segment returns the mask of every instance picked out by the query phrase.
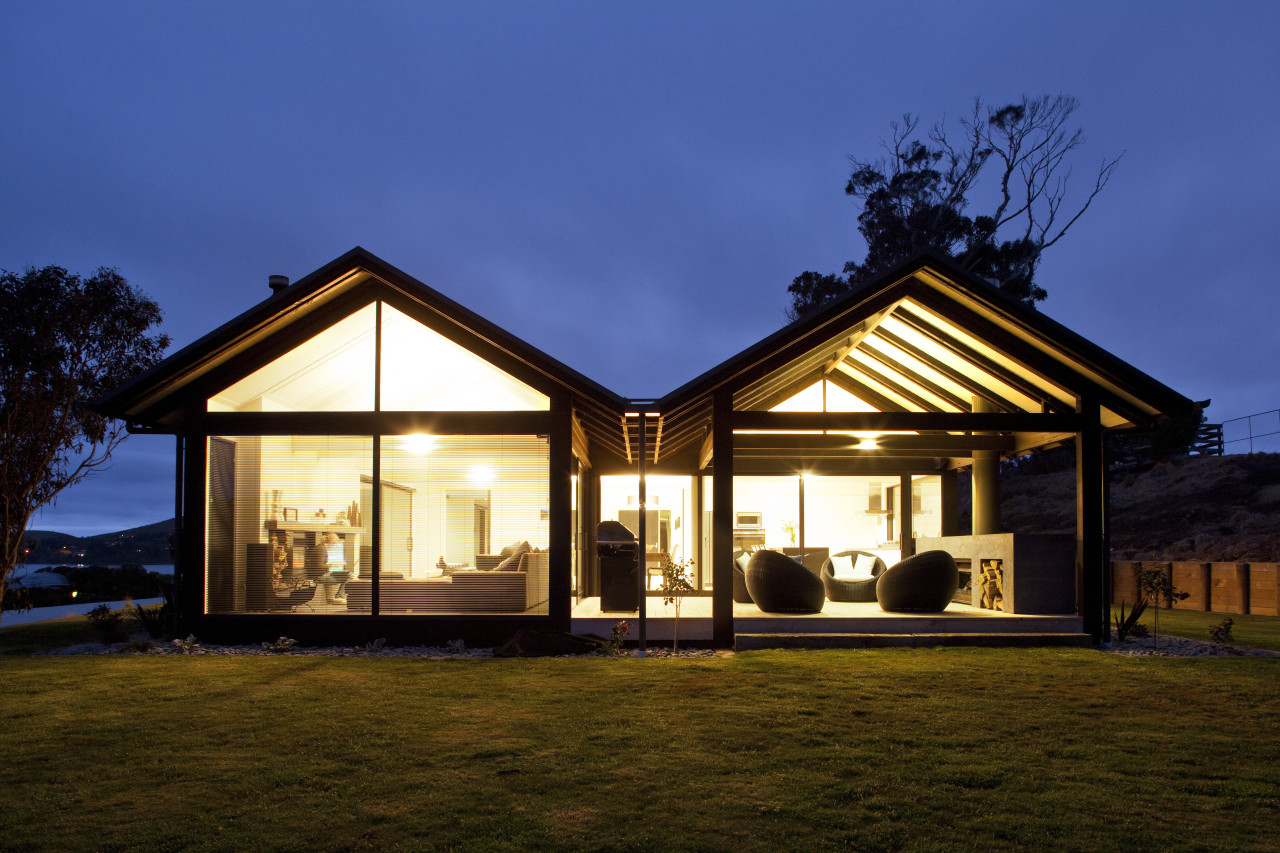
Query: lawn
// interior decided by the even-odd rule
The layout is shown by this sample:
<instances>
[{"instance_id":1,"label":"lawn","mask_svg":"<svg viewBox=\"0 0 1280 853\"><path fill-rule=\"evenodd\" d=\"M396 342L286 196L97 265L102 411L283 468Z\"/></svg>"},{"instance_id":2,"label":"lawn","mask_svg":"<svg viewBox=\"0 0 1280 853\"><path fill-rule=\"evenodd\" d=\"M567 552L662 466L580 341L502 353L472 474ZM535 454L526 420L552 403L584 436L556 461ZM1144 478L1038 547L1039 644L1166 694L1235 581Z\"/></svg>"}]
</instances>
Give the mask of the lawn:
<instances>
[{"instance_id":1,"label":"lawn","mask_svg":"<svg viewBox=\"0 0 1280 853\"><path fill-rule=\"evenodd\" d=\"M1128 658L1086 649L943 649L748 653L709 659L604 658L434 661L390 658L137 656L1 658L0 729L4 734L5 850L343 850L348 849L565 850L1274 850L1280 799L1274 772L1280 764L1280 658L1174 659Z\"/></svg>"},{"instance_id":2,"label":"lawn","mask_svg":"<svg viewBox=\"0 0 1280 853\"><path fill-rule=\"evenodd\" d=\"M1280 651L1280 618L1271 616L1245 615L1169 609L1161 608L1159 615L1159 625L1161 636L1169 635L1209 641L1209 629L1229 617L1233 620L1233 633L1235 644L1239 646ZM1139 621L1151 631L1154 627L1154 609L1149 606ZM1119 611L1114 608L1112 626L1114 632L1114 615Z\"/></svg>"}]
</instances>

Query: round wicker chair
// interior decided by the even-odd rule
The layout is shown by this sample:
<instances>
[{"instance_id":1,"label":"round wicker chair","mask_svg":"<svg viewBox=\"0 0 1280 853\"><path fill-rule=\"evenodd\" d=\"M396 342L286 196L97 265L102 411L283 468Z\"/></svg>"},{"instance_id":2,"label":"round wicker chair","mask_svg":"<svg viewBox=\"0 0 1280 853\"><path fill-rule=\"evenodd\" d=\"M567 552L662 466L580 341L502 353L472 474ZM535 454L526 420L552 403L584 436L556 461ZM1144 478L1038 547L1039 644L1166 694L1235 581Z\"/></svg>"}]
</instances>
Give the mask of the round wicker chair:
<instances>
[{"instance_id":1,"label":"round wicker chair","mask_svg":"<svg viewBox=\"0 0 1280 853\"><path fill-rule=\"evenodd\" d=\"M834 602L873 602L877 600L876 589L878 578L886 569L886 565L880 557L863 551L851 550L832 555L832 557L842 557L847 556L855 558L862 555L873 556L875 560L871 578L858 580L843 580L835 578L833 560L829 557L823 564L820 574L827 598Z\"/></svg>"},{"instance_id":2,"label":"round wicker chair","mask_svg":"<svg viewBox=\"0 0 1280 853\"><path fill-rule=\"evenodd\" d=\"M734 602L749 604L754 603L746 584L745 568L751 555L745 551L735 552L733 563L733 585L732 598Z\"/></svg>"},{"instance_id":3,"label":"round wicker chair","mask_svg":"<svg viewBox=\"0 0 1280 853\"><path fill-rule=\"evenodd\" d=\"M821 611L825 602L825 593L822 581L801 563L776 551L760 550L751 555L745 573L746 588L754 601L761 610L768 612L816 613Z\"/></svg>"},{"instance_id":4,"label":"round wicker chair","mask_svg":"<svg viewBox=\"0 0 1280 853\"><path fill-rule=\"evenodd\" d=\"M876 598L882 610L889 612L942 612L951 602L959 586L959 573L954 558L947 552L934 550L922 552L906 559L889 568L877 579Z\"/></svg>"}]
</instances>

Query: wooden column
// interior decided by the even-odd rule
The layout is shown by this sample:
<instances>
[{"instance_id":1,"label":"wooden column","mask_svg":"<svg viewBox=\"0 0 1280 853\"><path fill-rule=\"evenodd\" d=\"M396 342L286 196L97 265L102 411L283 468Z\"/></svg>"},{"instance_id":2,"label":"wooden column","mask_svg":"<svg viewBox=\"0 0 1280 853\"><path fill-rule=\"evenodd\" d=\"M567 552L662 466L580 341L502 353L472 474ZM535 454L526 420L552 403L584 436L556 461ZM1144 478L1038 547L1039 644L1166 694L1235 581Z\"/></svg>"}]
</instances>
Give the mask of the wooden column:
<instances>
[{"instance_id":1,"label":"wooden column","mask_svg":"<svg viewBox=\"0 0 1280 853\"><path fill-rule=\"evenodd\" d=\"M181 541L177 543L178 554L175 558L182 565L175 596L179 613L180 632L194 633L193 620L199 620L204 614L204 593L207 569L204 543L206 532L208 499L207 494L207 459L208 437L203 435L190 435L184 437L185 451L183 501L184 516Z\"/></svg>"},{"instance_id":2,"label":"wooden column","mask_svg":"<svg viewBox=\"0 0 1280 853\"><path fill-rule=\"evenodd\" d=\"M572 530L572 408L570 399L562 394L551 399L552 428L549 437L549 546L548 611L555 630L569 631L571 618Z\"/></svg>"},{"instance_id":3,"label":"wooden column","mask_svg":"<svg viewBox=\"0 0 1280 853\"><path fill-rule=\"evenodd\" d=\"M712 531L713 635L717 645L727 646L732 644L734 631L732 588L733 533L733 450L732 393L722 388L714 394L712 416L712 492L713 508Z\"/></svg>"},{"instance_id":4,"label":"wooden column","mask_svg":"<svg viewBox=\"0 0 1280 853\"><path fill-rule=\"evenodd\" d=\"M914 536L913 499L913 484L911 475L900 475L899 497L901 502L900 511L901 520L899 526L900 532L902 560L915 554Z\"/></svg>"},{"instance_id":5,"label":"wooden column","mask_svg":"<svg viewBox=\"0 0 1280 853\"><path fill-rule=\"evenodd\" d=\"M941 536L953 536L958 535L957 507L958 503L958 481L957 473L953 468L941 472L940 477L941 487Z\"/></svg>"},{"instance_id":6,"label":"wooden column","mask_svg":"<svg viewBox=\"0 0 1280 853\"><path fill-rule=\"evenodd\" d=\"M973 535L996 533L1000 533L999 502L999 468L1000 454L995 451L973 451L972 482L972 531ZM972 413L990 413L995 411L993 406L983 398L972 397Z\"/></svg>"},{"instance_id":7,"label":"wooden column","mask_svg":"<svg viewBox=\"0 0 1280 853\"><path fill-rule=\"evenodd\" d=\"M1100 407L1096 399L1080 399L1078 409L1086 422L1076 437L1077 561L1077 608L1082 618L1084 631L1092 636L1095 642L1101 642L1107 630L1109 591L1104 588L1107 558L1104 531L1105 466L1103 455L1103 433L1100 421Z\"/></svg>"}]
</instances>

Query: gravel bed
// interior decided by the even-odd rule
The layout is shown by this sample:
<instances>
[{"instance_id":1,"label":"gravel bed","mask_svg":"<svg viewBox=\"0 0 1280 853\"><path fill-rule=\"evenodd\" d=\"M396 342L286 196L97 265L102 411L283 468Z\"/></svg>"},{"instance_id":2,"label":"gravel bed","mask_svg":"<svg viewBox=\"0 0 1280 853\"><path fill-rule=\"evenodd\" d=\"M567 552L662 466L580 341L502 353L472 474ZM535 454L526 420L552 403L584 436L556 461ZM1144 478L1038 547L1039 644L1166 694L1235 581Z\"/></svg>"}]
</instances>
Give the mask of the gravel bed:
<instances>
[{"instance_id":1,"label":"gravel bed","mask_svg":"<svg viewBox=\"0 0 1280 853\"><path fill-rule=\"evenodd\" d=\"M199 643L187 651L174 643L156 643L148 647L142 641L129 643L88 643L46 651L50 655L112 655L116 654L234 656L308 655L312 656L441 659L478 659L495 657L491 648L454 648L437 646L385 647L305 647L289 644L219 645ZM1151 636L1101 644L1099 651L1133 657L1228 657L1251 656L1280 657L1280 652L1220 644L1181 637L1161 636L1158 651ZM646 657L657 658L704 658L732 656L732 650L695 648L673 650L666 646L650 646ZM636 648L622 650L620 657L637 657ZM600 657L600 652L572 657Z\"/></svg>"},{"instance_id":2,"label":"gravel bed","mask_svg":"<svg viewBox=\"0 0 1280 853\"><path fill-rule=\"evenodd\" d=\"M1280 656L1280 652L1222 644L1186 638L1167 636L1160 636L1159 649L1155 649L1155 640L1150 636L1139 638L1129 638L1122 642L1105 643L1099 646L1099 650L1127 656L1142 657L1149 656L1182 657Z\"/></svg>"},{"instance_id":3,"label":"gravel bed","mask_svg":"<svg viewBox=\"0 0 1280 853\"><path fill-rule=\"evenodd\" d=\"M493 648L453 648L436 646L384 647L307 647L289 644L221 645L198 643L188 651L173 643L155 643L147 648L144 643L136 641L121 643L89 643L48 650L42 654L55 655L111 655L128 654L151 655L240 656L304 656L445 659L478 659L494 657ZM695 648L673 650L669 647L649 647L646 657L659 658L681 657L686 658L726 656L733 655L733 651ZM618 657L637 657L636 649L624 649ZM591 653L583 655L566 655L570 657L602 657L604 653Z\"/></svg>"}]
</instances>

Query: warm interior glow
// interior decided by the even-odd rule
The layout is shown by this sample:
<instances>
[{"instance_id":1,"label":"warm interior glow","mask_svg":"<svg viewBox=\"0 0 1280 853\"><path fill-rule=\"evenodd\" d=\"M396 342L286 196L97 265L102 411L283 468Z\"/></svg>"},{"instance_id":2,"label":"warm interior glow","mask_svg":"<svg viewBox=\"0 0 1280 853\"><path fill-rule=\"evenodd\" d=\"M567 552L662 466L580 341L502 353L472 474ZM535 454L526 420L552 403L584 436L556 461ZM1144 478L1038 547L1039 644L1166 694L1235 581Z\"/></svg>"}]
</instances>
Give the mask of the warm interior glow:
<instances>
[{"instance_id":1,"label":"warm interior glow","mask_svg":"<svg viewBox=\"0 0 1280 853\"><path fill-rule=\"evenodd\" d=\"M401 445L405 451L413 455L425 455L433 451L437 446L437 440L435 436L427 434L418 433L404 436L401 439Z\"/></svg>"},{"instance_id":2,"label":"warm interior glow","mask_svg":"<svg viewBox=\"0 0 1280 853\"><path fill-rule=\"evenodd\" d=\"M499 369L484 359L384 302L382 309L382 366L381 408L385 411L549 411L549 397Z\"/></svg>"},{"instance_id":3,"label":"warm interior glow","mask_svg":"<svg viewBox=\"0 0 1280 853\"><path fill-rule=\"evenodd\" d=\"M270 412L275 411L368 411L373 409L373 400L375 306L370 304L343 319L209 399L208 411Z\"/></svg>"},{"instance_id":4,"label":"warm interior glow","mask_svg":"<svg viewBox=\"0 0 1280 853\"><path fill-rule=\"evenodd\" d=\"M468 473L468 478L473 482L484 483L493 482L496 478L496 472L491 466L483 465L474 465Z\"/></svg>"},{"instance_id":5,"label":"warm interior glow","mask_svg":"<svg viewBox=\"0 0 1280 853\"><path fill-rule=\"evenodd\" d=\"M456 343L387 304L382 303L380 407L382 411L549 411L550 398ZM373 411L374 403L377 304L370 303L209 399L207 410L219 412L326 411Z\"/></svg>"}]
</instances>

